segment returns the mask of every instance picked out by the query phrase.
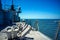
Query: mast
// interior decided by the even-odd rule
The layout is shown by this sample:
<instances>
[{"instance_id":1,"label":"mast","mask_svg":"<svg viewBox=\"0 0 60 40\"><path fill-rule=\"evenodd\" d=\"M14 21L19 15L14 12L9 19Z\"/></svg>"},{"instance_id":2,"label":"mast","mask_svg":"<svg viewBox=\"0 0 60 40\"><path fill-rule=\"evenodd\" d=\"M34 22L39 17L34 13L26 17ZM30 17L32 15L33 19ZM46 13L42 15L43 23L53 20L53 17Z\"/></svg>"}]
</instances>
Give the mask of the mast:
<instances>
[{"instance_id":1,"label":"mast","mask_svg":"<svg viewBox=\"0 0 60 40\"><path fill-rule=\"evenodd\" d=\"M12 22L14 22L20 21L19 13L21 13L21 7L19 7L18 11L15 10L14 5L14 1L12 0L12 3L10 11L12 11L13 15L12 13L13 16L12 19L13 17Z\"/></svg>"},{"instance_id":2,"label":"mast","mask_svg":"<svg viewBox=\"0 0 60 40\"><path fill-rule=\"evenodd\" d=\"M13 0L12 1L12 6L13 4Z\"/></svg>"},{"instance_id":3,"label":"mast","mask_svg":"<svg viewBox=\"0 0 60 40\"><path fill-rule=\"evenodd\" d=\"M14 11L15 11L14 6L13 0L12 1L11 10Z\"/></svg>"}]
</instances>

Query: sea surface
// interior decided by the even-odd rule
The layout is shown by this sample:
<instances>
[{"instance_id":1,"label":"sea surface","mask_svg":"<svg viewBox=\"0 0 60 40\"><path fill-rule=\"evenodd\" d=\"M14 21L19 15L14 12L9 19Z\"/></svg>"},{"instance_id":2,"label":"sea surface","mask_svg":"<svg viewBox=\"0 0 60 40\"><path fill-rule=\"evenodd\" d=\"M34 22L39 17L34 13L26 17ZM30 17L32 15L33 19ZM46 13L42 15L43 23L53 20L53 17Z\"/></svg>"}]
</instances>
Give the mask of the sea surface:
<instances>
[{"instance_id":1,"label":"sea surface","mask_svg":"<svg viewBox=\"0 0 60 40\"><path fill-rule=\"evenodd\" d=\"M59 22L60 19L25 19L26 23L30 25L35 28L36 28L36 21L37 21L39 29L38 31L39 31L45 35L53 40L55 40L57 31L59 26L58 22L59 24L58 20ZM59 30L57 38L57 40L60 40L60 30ZM2 28L4 27L0 27L0 31ZM22 22L22 19L21 20Z\"/></svg>"}]
</instances>

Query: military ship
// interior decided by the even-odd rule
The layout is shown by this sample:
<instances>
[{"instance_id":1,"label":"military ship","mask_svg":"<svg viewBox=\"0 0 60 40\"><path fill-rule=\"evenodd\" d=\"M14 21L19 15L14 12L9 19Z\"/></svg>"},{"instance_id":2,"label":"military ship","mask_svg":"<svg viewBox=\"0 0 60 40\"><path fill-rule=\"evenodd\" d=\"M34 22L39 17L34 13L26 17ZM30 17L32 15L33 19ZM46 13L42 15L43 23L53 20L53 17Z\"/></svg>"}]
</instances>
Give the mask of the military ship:
<instances>
[{"instance_id":1,"label":"military ship","mask_svg":"<svg viewBox=\"0 0 60 40\"><path fill-rule=\"evenodd\" d=\"M4 28L0 30L0 40L52 40L52 39L46 36L40 32L39 31L38 22L36 20L36 26L35 24L36 28L33 28L31 25L27 24L25 20L23 19L24 20L20 21L19 13L21 13L21 7L18 8L18 11L15 10L13 0L12 0L12 4L10 8L10 9L7 10L3 9L2 10L2 5L1 0L0 1L0 17L1 15L0 22L0 26L3 27L4 27ZM1 20L1 18L2 18L2 19Z\"/></svg>"}]
</instances>

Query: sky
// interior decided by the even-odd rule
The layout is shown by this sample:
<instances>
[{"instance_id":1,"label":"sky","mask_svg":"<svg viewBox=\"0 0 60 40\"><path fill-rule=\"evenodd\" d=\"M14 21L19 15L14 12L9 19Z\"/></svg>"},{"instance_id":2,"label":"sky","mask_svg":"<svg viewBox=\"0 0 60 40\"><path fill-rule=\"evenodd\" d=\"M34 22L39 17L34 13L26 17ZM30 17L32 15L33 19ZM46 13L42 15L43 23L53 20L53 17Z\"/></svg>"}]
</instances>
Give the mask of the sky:
<instances>
[{"instance_id":1,"label":"sky","mask_svg":"<svg viewBox=\"0 0 60 40\"><path fill-rule=\"evenodd\" d=\"M23 19L23 18L26 19L60 19L60 0L14 0L13 1L14 1L14 4L17 9L19 5L21 8L22 14L21 12L19 16ZM3 8L5 4L6 5L11 5L11 2L12 0L6 0L2 0Z\"/></svg>"}]
</instances>

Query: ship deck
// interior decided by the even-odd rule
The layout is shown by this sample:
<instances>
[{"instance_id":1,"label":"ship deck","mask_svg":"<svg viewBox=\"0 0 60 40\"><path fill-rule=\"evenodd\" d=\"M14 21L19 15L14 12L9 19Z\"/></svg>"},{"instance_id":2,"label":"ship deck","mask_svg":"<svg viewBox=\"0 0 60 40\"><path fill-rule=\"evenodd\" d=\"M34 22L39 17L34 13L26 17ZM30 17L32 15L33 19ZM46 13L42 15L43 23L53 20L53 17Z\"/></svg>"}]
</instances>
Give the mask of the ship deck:
<instances>
[{"instance_id":1,"label":"ship deck","mask_svg":"<svg viewBox=\"0 0 60 40\"><path fill-rule=\"evenodd\" d=\"M26 35L26 37L34 38L34 40L53 40L42 33L38 31L33 31L31 30L29 34Z\"/></svg>"}]
</instances>

